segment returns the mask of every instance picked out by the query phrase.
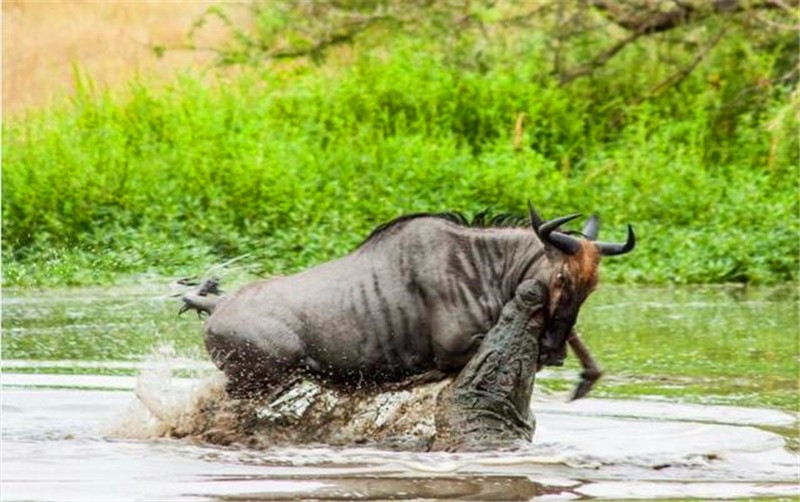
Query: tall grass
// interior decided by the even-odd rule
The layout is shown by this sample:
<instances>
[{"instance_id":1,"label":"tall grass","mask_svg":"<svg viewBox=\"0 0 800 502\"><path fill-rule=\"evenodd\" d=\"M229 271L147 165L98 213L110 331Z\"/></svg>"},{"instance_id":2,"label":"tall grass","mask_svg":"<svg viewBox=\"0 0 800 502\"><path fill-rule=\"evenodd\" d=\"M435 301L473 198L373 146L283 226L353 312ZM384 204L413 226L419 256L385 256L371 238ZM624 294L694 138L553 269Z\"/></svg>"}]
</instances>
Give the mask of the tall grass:
<instances>
[{"instance_id":1,"label":"tall grass","mask_svg":"<svg viewBox=\"0 0 800 502\"><path fill-rule=\"evenodd\" d=\"M183 40L188 26L210 6L207 0L168 2L152 2L59 0L43 2L24 0L4 0L1 5L3 21L3 116L20 115L32 106L40 106L63 97L71 91L71 65L77 59L99 84L118 85L140 72L162 80L170 78L176 68L188 68L213 59L210 53L175 52L160 60L154 58L147 45L152 39L163 43L178 44ZM227 34L218 23L208 23L198 43L221 43Z\"/></svg>"},{"instance_id":2,"label":"tall grass","mask_svg":"<svg viewBox=\"0 0 800 502\"><path fill-rule=\"evenodd\" d=\"M777 63L769 54L743 54L746 40L729 40L677 88L634 105L629 98L646 75L653 82L662 71L657 60L632 53L622 56L600 76L563 86L543 75L542 62L534 58L472 69L449 63L425 41L398 36L390 51L364 48L340 64L263 66L211 86L188 74L167 88L154 88L144 81L133 82L126 93L94 92L85 84L69 106L33 114L3 127L3 280L8 285L110 282L132 273L182 274L202 271L209 264L250 253L244 262L259 274L287 273L346 253L376 225L405 212L456 209L471 213L490 206L497 211L522 212L529 198L546 217L577 211L601 214L603 240L623 240L626 222L633 223L640 241L634 254L604 263L605 280L658 283L737 282L772 283L798 278L798 152L796 107L800 99L778 84L753 92L744 92Z\"/></svg>"}]
</instances>

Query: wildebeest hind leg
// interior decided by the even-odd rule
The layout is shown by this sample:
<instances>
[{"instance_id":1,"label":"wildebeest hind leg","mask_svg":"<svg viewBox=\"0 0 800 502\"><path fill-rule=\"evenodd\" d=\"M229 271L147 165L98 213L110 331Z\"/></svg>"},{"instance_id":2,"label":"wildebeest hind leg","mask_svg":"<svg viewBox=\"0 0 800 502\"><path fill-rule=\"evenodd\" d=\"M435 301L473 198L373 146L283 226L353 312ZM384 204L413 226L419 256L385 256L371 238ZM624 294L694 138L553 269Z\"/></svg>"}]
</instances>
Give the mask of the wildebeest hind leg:
<instances>
[{"instance_id":1,"label":"wildebeest hind leg","mask_svg":"<svg viewBox=\"0 0 800 502\"><path fill-rule=\"evenodd\" d=\"M247 336L235 334L217 334L212 331L206 333L206 346L216 366L225 373L228 380L226 389L232 397L241 398L267 394L290 379L301 366L303 359L303 352L299 343L294 343L296 338L287 333L282 333L283 336Z\"/></svg>"}]
</instances>

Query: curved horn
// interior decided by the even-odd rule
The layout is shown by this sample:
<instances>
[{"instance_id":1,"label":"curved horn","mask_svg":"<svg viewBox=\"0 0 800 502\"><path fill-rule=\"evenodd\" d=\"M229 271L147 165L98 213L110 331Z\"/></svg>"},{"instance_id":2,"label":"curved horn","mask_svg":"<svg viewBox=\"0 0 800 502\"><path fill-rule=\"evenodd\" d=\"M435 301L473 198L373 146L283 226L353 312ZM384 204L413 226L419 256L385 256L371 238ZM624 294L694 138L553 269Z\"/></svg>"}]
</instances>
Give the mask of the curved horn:
<instances>
[{"instance_id":1,"label":"curved horn","mask_svg":"<svg viewBox=\"0 0 800 502\"><path fill-rule=\"evenodd\" d=\"M560 232L553 231L560 226L581 216L580 213L570 215L553 219L542 224L538 227L537 234L541 240L552 245L564 253L572 255L578 252L581 246L579 240Z\"/></svg>"},{"instance_id":2,"label":"curved horn","mask_svg":"<svg viewBox=\"0 0 800 502\"><path fill-rule=\"evenodd\" d=\"M539 227L539 231L541 235L546 236L548 235L557 228L564 224L577 218L581 216L581 212L553 219L546 222Z\"/></svg>"},{"instance_id":3,"label":"curved horn","mask_svg":"<svg viewBox=\"0 0 800 502\"><path fill-rule=\"evenodd\" d=\"M603 256L611 256L624 254L629 252L635 248L635 235L632 226L628 224L628 231L627 240L624 244L597 242L596 244Z\"/></svg>"},{"instance_id":4,"label":"curved horn","mask_svg":"<svg viewBox=\"0 0 800 502\"><path fill-rule=\"evenodd\" d=\"M581 233L588 239L594 241L598 238L599 228L600 223L598 215L592 215L588 220L584 226Z\"/></svg>"}]
</instances>

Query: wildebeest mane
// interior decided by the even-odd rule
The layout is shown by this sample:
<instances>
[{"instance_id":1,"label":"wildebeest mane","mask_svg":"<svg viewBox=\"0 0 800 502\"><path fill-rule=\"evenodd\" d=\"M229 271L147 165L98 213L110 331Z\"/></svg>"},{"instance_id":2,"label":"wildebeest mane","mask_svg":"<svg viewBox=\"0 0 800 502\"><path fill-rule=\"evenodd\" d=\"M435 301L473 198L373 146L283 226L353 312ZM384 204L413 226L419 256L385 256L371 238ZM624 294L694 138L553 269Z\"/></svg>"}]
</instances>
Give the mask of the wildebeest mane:
<instances>
[{"instance_id":1,"label":"wildebeest mane","mask_svg":"<svg viewBox=\"0 0 800 502\"><path fill-rule=\"evenodd\" d=\"M394 229L406 222L421 218L434 218L444 220L459 226L474 228L515 228L529 225L528 217L506 213L492 215L488 209L476 213L471 220L463 213L454 211L434 213L414 213L400 216L394 219L379 225L360 243L358 247L377 241Z\"/></svg>"}]
</instances>

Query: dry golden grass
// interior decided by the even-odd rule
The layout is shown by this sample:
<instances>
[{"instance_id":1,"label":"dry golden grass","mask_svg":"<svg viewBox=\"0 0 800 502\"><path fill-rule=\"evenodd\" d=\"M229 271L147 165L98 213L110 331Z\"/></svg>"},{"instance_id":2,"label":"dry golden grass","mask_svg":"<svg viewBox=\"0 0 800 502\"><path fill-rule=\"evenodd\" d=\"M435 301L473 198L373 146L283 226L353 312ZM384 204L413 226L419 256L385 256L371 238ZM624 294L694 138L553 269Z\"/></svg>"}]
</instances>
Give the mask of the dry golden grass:
<instances>
[{"instance_id":1,"label":"dry golden grass","mask_svg":"<svg viewBox=\"0 0 800 502\"><path fill-rule=\"evenodd\" d=\"M176 45L183 43L193 21L212 5L221 2L210 0L172 1L140 1L16 0L2 0L3 49L2 88L3 116L9 117L28 109L41 107L68 96L73 89L73 65L77 64L100 86L120 85L135 75L140 74L166 80L178 70L208 63L211 56L207 53L172 51L159 60L150 48L153 44ZM219 43L228 34L220 24L210 23L203 29L202 38L204 44Z\"/></svg>"}]
</instances>

